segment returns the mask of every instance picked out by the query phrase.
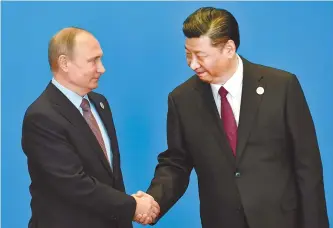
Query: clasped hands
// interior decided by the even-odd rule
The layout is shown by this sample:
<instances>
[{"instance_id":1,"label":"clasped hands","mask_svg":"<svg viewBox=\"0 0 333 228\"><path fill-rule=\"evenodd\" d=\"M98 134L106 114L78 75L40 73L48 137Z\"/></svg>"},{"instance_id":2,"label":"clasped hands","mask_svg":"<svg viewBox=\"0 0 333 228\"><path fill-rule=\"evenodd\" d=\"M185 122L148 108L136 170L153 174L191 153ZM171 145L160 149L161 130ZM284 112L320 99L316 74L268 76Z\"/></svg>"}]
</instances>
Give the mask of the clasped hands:
<instances>
[{"instance_id":1,"label":"clasped hands","mask_svg":"<svg viewBox=\"0 0 333 228\"><path fill-rule=\"evenodd\" d=\"M154 199L153 197L146 193L139 190L136 194L132 194L132 196L136 201L137 204L135 213L134 218L133 220L144 225L150 224L153 223L160 212L160 208L158 204Z\"/></svg>"}]
</instances>

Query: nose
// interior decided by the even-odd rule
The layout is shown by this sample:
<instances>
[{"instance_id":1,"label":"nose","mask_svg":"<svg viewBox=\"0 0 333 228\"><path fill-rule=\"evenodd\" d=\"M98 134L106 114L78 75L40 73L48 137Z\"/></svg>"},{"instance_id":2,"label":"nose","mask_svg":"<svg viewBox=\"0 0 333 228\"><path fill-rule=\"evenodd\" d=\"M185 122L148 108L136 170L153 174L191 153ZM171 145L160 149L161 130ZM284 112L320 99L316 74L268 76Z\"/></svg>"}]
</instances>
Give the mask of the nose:
<instances>
[{"instance_id":1,"label":"nose","mask_svg":"<svg viewBox=\"0 0 333 228\"><path fill-rule=\"evenodd\" d=\"M200 65L197 60L196 58L192 58L189 63L190 68L195 71L197 69L201 66Z\"/></svg>"},{"instance_id":2,"label":"nose","mask_svg":"<svg viewBox=\"0 0 333 228\"><path fill-rule=\"evenodd\" d=\"M98 66L98 72L102 74L105 73L106 70L102 62L100 62L100 64Z\"/></svg>"}]
</instances>

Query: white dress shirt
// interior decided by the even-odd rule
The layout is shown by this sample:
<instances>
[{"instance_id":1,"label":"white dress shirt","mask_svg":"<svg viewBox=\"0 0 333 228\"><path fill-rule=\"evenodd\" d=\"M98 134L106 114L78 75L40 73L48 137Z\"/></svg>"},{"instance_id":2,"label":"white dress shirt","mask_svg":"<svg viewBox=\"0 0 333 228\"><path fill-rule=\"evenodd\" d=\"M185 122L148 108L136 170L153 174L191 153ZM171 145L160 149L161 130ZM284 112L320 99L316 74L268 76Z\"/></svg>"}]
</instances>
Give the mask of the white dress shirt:
<instances>
[{"instance_id":1,"label":"white dress shirt","mask_svg":"<svg viewBox=\"0 0 333 228\"><path fill-rule=\"evenodd\" d=\"M226 90L228 91L227 98L228 102L229 102L233 112L236 122L236 123L238 127L239 120L241 101L242 92L243 76L243 63L240 57L237 54L238 60L238 64L237 68L235 72L229 80L223 85ZM222 84L211 84L211 87L214 99L220 116L221 118L221 98L218 92Z\"/></svg>"}]
</instances>

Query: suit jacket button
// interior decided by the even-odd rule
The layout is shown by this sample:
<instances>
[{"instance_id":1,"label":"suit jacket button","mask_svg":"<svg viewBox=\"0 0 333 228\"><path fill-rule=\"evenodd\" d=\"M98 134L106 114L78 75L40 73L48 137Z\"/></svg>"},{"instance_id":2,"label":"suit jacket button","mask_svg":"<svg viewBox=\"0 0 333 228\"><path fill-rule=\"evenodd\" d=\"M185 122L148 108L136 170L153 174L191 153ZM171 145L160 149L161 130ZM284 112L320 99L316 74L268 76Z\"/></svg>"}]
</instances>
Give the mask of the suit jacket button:
<instances>
[{"instance_id":1,"label":"suit jacket button","mask_svg":"<svg viewBox=\"0 0 333 228\"><path fill-rule=\"evenodd\" d=\"M235 177L237 177L237 178L241 176L240 172L236 171L238 172L235 172Z\"/></svg>"}]
</instances>

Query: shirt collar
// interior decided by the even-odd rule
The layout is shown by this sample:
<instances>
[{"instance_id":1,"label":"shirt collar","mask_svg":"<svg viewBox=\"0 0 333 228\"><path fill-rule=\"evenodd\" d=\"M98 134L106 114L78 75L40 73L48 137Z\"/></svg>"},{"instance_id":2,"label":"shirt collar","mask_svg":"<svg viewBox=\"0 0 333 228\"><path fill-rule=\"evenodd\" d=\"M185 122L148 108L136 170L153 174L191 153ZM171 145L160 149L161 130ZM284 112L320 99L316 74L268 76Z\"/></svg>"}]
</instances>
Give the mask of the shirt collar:
<instances>
[{"instance_id":1,"label":"shirt collar","mask_svg":"<svg viewBox=\"0 0 333 228\"><path fill-rule=\"evenodd\" d=\"M67 88L62 85L54 78L52 78L52 83L68 98L73 104L77 109L81 110L81 108L80 106L82 102L82 99L84 98L88 100L90 102L87 95L86 95L83 97L81 96Z\"/></svg>"}]
</instances>

